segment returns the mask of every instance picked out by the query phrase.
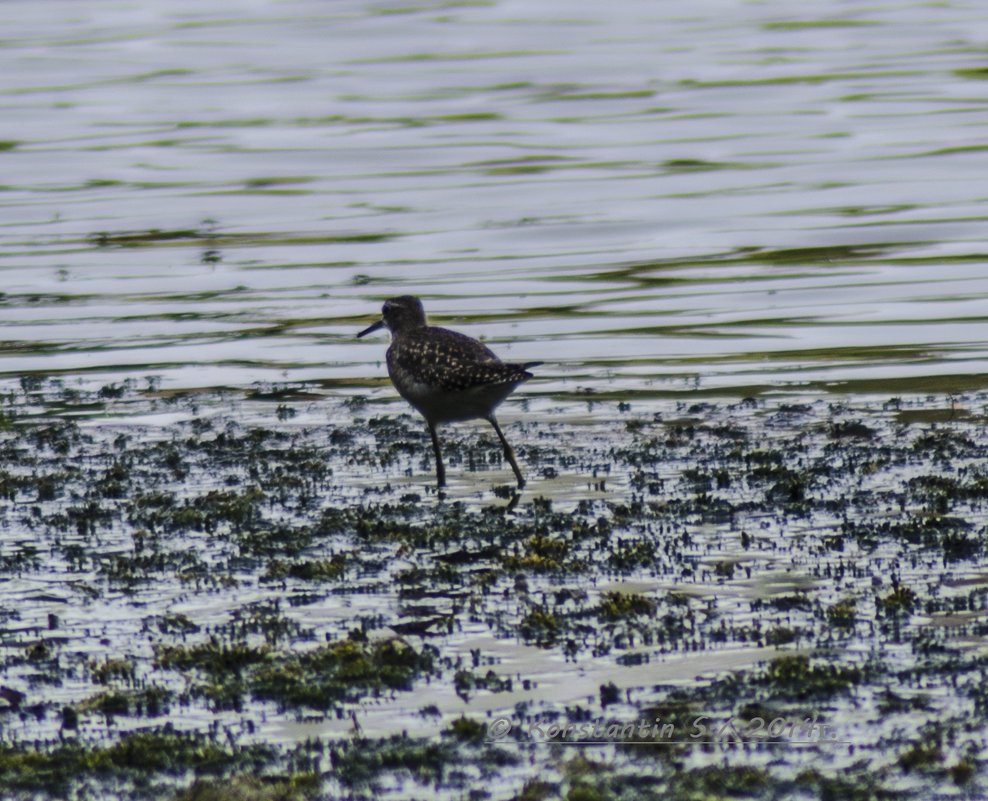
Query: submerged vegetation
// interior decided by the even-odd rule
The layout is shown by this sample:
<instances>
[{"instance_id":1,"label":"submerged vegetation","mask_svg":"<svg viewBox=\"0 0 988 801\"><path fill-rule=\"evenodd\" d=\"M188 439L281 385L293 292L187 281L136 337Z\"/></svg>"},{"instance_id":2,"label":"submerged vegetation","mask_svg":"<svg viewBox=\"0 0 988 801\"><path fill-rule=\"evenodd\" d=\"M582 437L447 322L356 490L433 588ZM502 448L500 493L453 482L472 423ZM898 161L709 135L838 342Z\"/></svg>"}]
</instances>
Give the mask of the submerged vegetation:
<instances>
[{"instance_id":1,"label":"submerged vegetation","mask_svg":"<svg viewBox=\"0 0 988 801\"><path fill-rule=\"evenodd\" d=\"M202 799L380 798L426 793L448 797L607 798L791 797L921 798L984 787L985 658L980 647L988 601L986 534L985 397L899 398L873 403L743 401L695 404L619 401L606 415L528 414L521 457L532 477L531 492L517 500L504 490L498 443L466 426L450 439L451 496L439 499L431 486L428 443L414 418L367 403L340 404L278 389L256 393L248 409L229 395L170 397L126 383L91 392L56 381L28 378L0 393L0 499L5 527L0 552L0 785L16 799L46 794ZM660 745L633 726L662 723ZM498 713L512 722L504 732L490 728ZM554 752L539 737L571 747ZM599 718L615 726L592 733Z\"/></svg>"}]
</instances>

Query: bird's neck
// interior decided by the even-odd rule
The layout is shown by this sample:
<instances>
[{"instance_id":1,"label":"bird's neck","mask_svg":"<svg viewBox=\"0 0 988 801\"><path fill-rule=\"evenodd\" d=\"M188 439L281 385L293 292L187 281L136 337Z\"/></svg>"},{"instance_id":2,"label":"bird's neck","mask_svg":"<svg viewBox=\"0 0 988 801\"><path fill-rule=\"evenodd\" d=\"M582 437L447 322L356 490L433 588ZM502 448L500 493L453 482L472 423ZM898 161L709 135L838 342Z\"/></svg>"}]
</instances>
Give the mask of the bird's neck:
<instances>
[{"instance_id":1,"label":"bird's neck","mask_svg":"<svg viewBox=\"0 0 988 801\"><path fill-rule=\"evenodd\" d=\"M403 325L397 329L392 331L392 337L398 337L407 336L423 330L428 327L425 323L413 323Z\"/></svg>"}]
</instances>

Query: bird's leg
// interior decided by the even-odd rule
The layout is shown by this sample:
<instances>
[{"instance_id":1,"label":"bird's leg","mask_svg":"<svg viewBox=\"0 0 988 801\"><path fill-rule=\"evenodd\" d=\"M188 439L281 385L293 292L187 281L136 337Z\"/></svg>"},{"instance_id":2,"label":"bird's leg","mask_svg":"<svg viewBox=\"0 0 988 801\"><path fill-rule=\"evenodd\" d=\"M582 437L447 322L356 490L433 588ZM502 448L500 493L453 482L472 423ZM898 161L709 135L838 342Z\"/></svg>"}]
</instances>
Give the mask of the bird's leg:
<instances>
[{"instance_id":1,"label":"bird's leg","mask_svg":"<svg viewBox=\"0 0 988 801\"><path fill-rule=\"evenodd\" d=\"M435 426L431 421L427 421L435 456L436 464L437 485L440 489L446 486L444 465L443 464L440 444Z\"/></svg>"},{"instance_id":2,"label":"bird's leg","mask_svg":"<svg viewBox=\"0 0 988 801\"><path fill-rule=\"evenodd\" d=\"M493 426L503 446L504 452L506 457L510 463L516 477L519 489L524 489L526 482L522 475L518 465L513 451L497 422L495 417L492 415L487 419Z\"/></svg>"}]
</instances>

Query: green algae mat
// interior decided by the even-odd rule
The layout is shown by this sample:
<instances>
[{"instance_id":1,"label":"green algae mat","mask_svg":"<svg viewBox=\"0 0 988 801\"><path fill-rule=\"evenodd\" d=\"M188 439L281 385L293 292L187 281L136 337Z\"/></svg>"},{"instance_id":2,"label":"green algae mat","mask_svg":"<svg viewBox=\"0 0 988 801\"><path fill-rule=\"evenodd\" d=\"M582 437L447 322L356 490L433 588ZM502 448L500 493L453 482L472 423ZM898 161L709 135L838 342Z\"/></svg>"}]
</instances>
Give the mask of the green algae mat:
<instances>
[{"instance_id":1,"label":"green algae mat","mask_svg":"<svg viewBox=\"0 0 988 801\"><path fill-rule=\"evenodd\" d=\"M436 496L423 427L398 404L324 398L298 387L265 387L251 393L165 394L134 381L87 392L53 379L8 383L0 396L0 666L0 783L4 798L238 799L419 798L521 799L926 798L981 794L988 699L984 634L988 600L986 395L851 399L827 398L563 403L529 400L527 413L507 422L532 486L516 497L497 440L480 425L448 428L449 492Z\"/></svg>"}]
</instances>

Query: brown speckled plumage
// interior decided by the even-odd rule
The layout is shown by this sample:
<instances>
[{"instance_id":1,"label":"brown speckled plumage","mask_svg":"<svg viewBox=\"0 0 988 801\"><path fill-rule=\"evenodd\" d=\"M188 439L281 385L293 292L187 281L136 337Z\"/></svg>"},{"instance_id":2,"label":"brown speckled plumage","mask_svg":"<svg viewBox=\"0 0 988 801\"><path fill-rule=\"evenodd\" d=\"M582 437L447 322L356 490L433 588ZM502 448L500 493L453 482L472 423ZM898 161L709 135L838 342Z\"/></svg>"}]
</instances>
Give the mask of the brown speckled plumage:
<instances>
[{"instance_id":1,"label":"brown speckled plumage","mask_svg":"<svg viewBox=\"0 0 988 801\"><path fill-rule=\"evenodd\" d=\"M398 392L425 417L432 439L437 462L437 478L440 488L446 483L436 428L441 423L478 418L490 421L503 444L505 454L512 466L520 488L525 484L512 451L494 416L495 409L519 384L534 376L527 370L540 362L520 364L504 363L485 345L465 335L439 327L428 326L421 302L413 296L402 296L385 301L382 319L357 335L362 336L386 325L392 333L392 342L387 352L388 373Z\"/></svg>"},{"instance_id":2,"label":"brown speckled plumage","mask_svg":"<svg viewBox=\"0 0 988 801\"><path fill-rule=\"evenodd\" d=\"M424 327L407 333L396 335L386 355L390 374L406 373L413 379L446 392L456 392L484 385L510 383L517 384L533 376L521 365L503 363L485 346L478 341L457 332L437 327Z\"/></svg>"}]
</instances>

